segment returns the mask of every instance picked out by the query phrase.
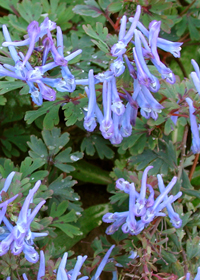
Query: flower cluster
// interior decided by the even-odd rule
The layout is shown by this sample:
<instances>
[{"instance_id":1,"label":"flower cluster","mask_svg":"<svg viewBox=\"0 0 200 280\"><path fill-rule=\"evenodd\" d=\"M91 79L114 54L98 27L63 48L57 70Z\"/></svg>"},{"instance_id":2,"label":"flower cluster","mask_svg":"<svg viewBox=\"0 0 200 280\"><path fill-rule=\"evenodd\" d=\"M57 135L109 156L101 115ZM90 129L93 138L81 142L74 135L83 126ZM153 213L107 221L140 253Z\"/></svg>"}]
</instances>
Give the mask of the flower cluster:
<instances>
[{"instance_id":1,"label":"flower cluster","mask_svg":"<svg viewBox=\"0 0 200 280\"><path fill-rule=\"evenodd\" d=\"M29 190L29 193L25 199L22 207L19 214L18 219L14 227L5 216L8 204L13 202L18 196L18 194L11 198L1 203L0 204L0 208L3 208L0 212L0 224L3 220L4 226L1 227L0 236L0 256L4 255L10 250L12 254L19 255L23 251L27 260L32 263L36 263L39 259L39 255L37 251L33 247L34 242L32 241L37 237L43 237L49 235L46 233L39 233L31 231L30 226L34 218L43 205L47 201L43 200L33 209L29 209L30 205L33 201L33 197L36 192L40 186L41 181L37 181L33 189ZM70 279L72 280L76 280L80 274L80 270L87 256L78 256L75 268L67 272L65 268L67 261L68 253L65 253L61 261L58 269L55 274L57 280L66 280ZM104 268L113 249L116 245L112 245L105 255L98 267L98 268L95 274L90 280L99 280L100 275ZM45 259L44 252L40 250L40 264L38 272L37 279L40 279L45 276ZM0 192L0 202L2 199L1 195L9 189L10 185L15 174L15 172L11 172L5 181L3 188ZM80 280L84 280L88 279L88 276L84 276L80 278ZM23 274L23 279L28 280L26 274ZM7 277L7 280L12 279L9 277Z\"/></svg>"},{"instance_id":2,"label":"flower cluster","mask_svg":"<svg viewBox=\"0 0 200 280\"><path fill-rule=\"evenodd\" d=\"M199 154L200 152L200 142L199 129L199 125L197 122L197 120L195 114L196 111L193 105L193 102L191 98L187 97L185 100L189 106L190 124L191 126L192 138L192 144L191 149L194 154ZM199 95L200 95L200 70L198 65L194 59L192 59L191 62L193 66L195 71L190 74L196 89Z\"/></svg>"},{"instance_id":3,"label":"flower cluster","mask_svg":"<svg viewBox=\"0 0 200 280\"><path fill-rule=\"evenodd\" d=\"M52 87L61 92L73 92L76 86L74 77L71 73L67 65L69 60L71 60L82 52L82 50L78 50L64 58L63 49L63 36L60 27L57 27L57 48L54 44L50 31L56 29L56 24L47 18L39 26L38 22L34 21L29 24L27 28L28 38L22 41L16 42L12 42L10 35L5 25L2 26L4 36L6 41L2 44L4 47L8 47L10 54L15 63L15 67L7 64L0 65L0 76L7 76L22 80L29 86L29 92L34 103L40 106L43 102L43 99L53 101L56 99L56 91ZM34 67L27 61L31 58L33 50L43 51L42 64L43 65ZM61 70L61 77L57 78L49 78L46 72L59 66ZM25 46L29 45L26 55L21 52L18 53L15 47ZM46 63L49 52L51 53L53 58L53 62ZM42 45L36 46L38 40L43 38Z\"/></svg>"},{"instance_id":4,"label":"flower cluster","mask_svg":"<svg viewBox=\"0 0 200 280\"><path fill-rule=\"evenodd\" d=\"M112 144L120 144L123 138L131 135L132 127L135 123L139 106L142 115L147 119L151 117L157 120L158 113L162 111L163 107L153 96L151 92L158 92L160 85L158 78L153 75L149 70L146 62L150 60L164 79L171 84L175 83L175 77L172 71L161 62L157 51L157 47L161 48L166 51L170 51L175 57L180 57L180 51L182 43L175 43L158 37L160 29L161 22L152 21L149 26L149 32L139 21L141 7L137 6L135 17L129 19L131 25L128 31L126 32L127 19L125 15L121 18L121 23L118 42L112 46L111 51L112 56L117 57L110 65L110 69L103 73L94 75L91 69L89 73L88 79L82 80L77 80L77 84L84 84L90 86L85 88L89 101L88 110L84 120L84 125L85 129L91 132L95 129L97 120L103 137L110 140ZM133 79L133 93L132 97L125 89L123 94L118 92L116 84L116 77L120 76L125 70L124 61L124 57L130 75ZM103 114L97 104L95 90L95 83L103 82L102 98ZM133 56L131 60L125 55L127 45L131 42L133 45ZM123 104L120 95L127 101L126 105Z\"/></svg>"},{"instance_id":5,"label":"flower cluster","mask_svg":"<svg viewBox=\"0 0 200 280\"><path fill-rule=\"evenodd\" d=\"M1 212L1 221L6 225L1 227L0 240L1 240L0 245L0 256L4 255L10 250L13 255L19 255L23 251L26 259L30 262L35 263L38 261L39 257L38 253L33 246L34 242L33 243L34 238L39 237L43 237L49 235L46 233L39 233L31 231L30 226L34 218L37 214L40 209L46 201L44 200L39 203L33 210L29 209L30 205L33 201L33 197L42 182L38 180L33 189L30 190L28 195L25 200L19 214L18 219L15 226L12 225L5 215L6 213L6 208L7 204L13 201L18 195L16 195L12 198L6 201L1 204L3 208ZM4 186L0 193L0 199L2 192L7 192L7 191L16 172L11 172L7 178L5 182Z\"/></svg>"},{"instance_id":6,"label":"flower cluster","mask_svg":"<svg viewBox=\"0 0 200 280\"><path fill-rule=\"evenodd\" d=\"M120 144L123 138L131 135L132 131L132 124L134 126L139 106L142 115L146 118L150 118L157 119L159 113L164 108L153 96L151 92L157 92L160 87L159 80L149 70L147 63L150 59L155 66L163 79L170 83L175 83L175 77L172 71L161 62L157 51L157 47L170 52L176 57L180 56L181 43L172 42L158 37L160 29L161 22L152 21L149 26L149 31L139 21L141 8L138 4L134 18L129 18L131 25L128 31L126 31L127 21L127 17L124 15L121 20L118 42L111 47L111 55L116 58L110 65L109 69L103 73L94 75L92 70L89 71L88 79L75 80L67 65L68 62L82 52L82 50L78 50L64 58L63 51L63 38L61 28L47 18L40 25L35 21L31 22L27 28L28 38L22 41L16 42L12 42L7 27L3 24L3 33L6 40L2 45L9 48L10 53L15 63L15 66L5 64L0 66L0 75L13 77L21 80L27 83L33 102L40 106L44 99L51 101L55 100L56 96L56 92L53 88L61 92L73 92L77 85L83 85L89 100L87 112L85 115L84 126L87 131L91 132L95 129L97 120L103 137L110 140L112 144ZM124 59L130 75L133 79L133 86L134 90L132 96L127 92L119 93L117 89L116 78L123 74L125 70ZM34 50L38 50L43 53L41 66L32 67L28 61ZM103 114L97 103L95 89L96 83L103 83L102 97L103 103ZM61 77L55 78L48 77L48 71L56 67L60 67L61 71ZM130 42L133 46L133 57L126 55L126 47ZM15 47L25 46L29 46L25 57L22 52L17 52ZM50 30L57 28L57 46L55 46ZM45 64L49 53L51 53L53 58L53 62ZM123 105L120 95L127 101ZM40 38L42 41L42 45L36 45Z\"/></svg>"},{"instance_id":7,"label":"flower cluster","mask_svg":"<svg viewBox=\"0 0 200 280\"><path fill-rule=\"evenodd\" d=\"M65 269L67 261L68 253L66 252L63 256L57 271L54 271L57 280L76 280L80 273L81 275L80 270L87 257L86 255L82 257L83 256L77 256L77 261L74 268L72 270L68 271ZM99 280L100 275L108 261L110 255L115 245L112 245L105 255L98 267L95 274L91 279L92 280ZM45 256L43 251L41 249L40 254L40 264L37 277L38 280L45 276ZM89 278L88 276L84 276L80 278L78 279L80 280L85 280ZM29 280L24 272L23 277L24 280ZM6 280L10 280L12 278L8 277L7 278Z\"/></svg>"},{"instance_id":8,"label":"flower cluster","mask_svg":"<svg viewBox=\"0 0 200 280\"><path fill-rule=\"evenodd\" d=\"M179 216L174 210L171 204L183 194L179 191L175 196L171 195L168 198L168 194L175 184L178 178L174 177L173 178L166 188L165 187L161 175L157 175L158 182L158 186L160 191L160 195L154 200L154 190L150 184L147 184L147 173L154 166L148 166L144 171L142 178L140 193L138 193L135 189L134 183L130 183L121 178L116 181L116 187L124 192L129 194L129 211L122 212L108 213L103 216L103 221L107 223L113 223L107 228L106 233L109 235L113 234L121 226L121 228L124 233L128 233L132 235L137 235L154 220L157 216L166 216L166 214L161 212L166 206L170 220L174 227L178 228L182 226L182 221ZM148 198L146 192L148 188L149 192Z\"/></svg>"}]
</instances>

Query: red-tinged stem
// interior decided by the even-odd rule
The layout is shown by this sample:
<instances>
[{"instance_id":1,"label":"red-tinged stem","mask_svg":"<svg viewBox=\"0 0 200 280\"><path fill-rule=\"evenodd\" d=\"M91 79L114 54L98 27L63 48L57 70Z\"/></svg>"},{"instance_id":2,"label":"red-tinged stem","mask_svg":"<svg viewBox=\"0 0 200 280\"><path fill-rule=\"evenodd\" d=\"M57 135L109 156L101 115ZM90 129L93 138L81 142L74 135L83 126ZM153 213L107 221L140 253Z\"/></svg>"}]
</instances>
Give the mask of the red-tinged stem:
<instances>
[{"instance_id":1,"label":"red-tinged stem","mask_svg":"<svg viewBox=\"0 0 200 280\"><path fill-rule=\"evenodd\" d=\"M189 177L188 175L190 181L191 181L193 174L195 170L196 166L198 162L199 156L199 154L196 154L195 157L192 167L189 173Z\"/></svg>"}]
</instances>

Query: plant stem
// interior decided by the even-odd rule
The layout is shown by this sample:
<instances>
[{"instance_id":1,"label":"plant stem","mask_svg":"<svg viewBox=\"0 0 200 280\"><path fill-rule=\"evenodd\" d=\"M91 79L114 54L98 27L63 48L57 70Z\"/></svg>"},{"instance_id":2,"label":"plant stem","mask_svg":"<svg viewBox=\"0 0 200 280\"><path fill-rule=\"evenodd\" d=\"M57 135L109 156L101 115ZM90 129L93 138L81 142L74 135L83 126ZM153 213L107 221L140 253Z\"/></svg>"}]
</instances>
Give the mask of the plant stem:
<instances>
[{"instance_id":1,"label":"plant stem","mask_svg":"<svg viewBox=\"0 0 200 280\"><path fill-rule=\"evenodd\" d=\"M178 58L174 58L177 63L179 66L184 76L184 77L188 78L187 72L186 71L180 59Z\"/></svg>"},{"instance_id":2,"label":"plant stem","mask_svg":"<svg viewBox=\"0 0 200 280\"><path fill-rule=\"evenodd\" d=\"M178 175L178 180L179 180L182 174L183 167L185 154L186 146L187 137L189 128L188 129L188 125L186 125L184 130L183 139L181 145L181 156L179 168Z\"/></svg>"},{"instance_id":3,"label":"plant stem","mask_svg":"<svg viewBox=\"0 0 200 280\"><path fill-rule=\"evenodd\" d=\"M190 181L191 181L193 174L195 170L196 166L198 162L199 156L199 154L196 154L195 157L192 167L189 173L189 177L188 175Z\"/></svg>"},{"instance_id":4,"label":"plant stem","mask_svg":"<svg viewBox=\"0 0 200 280\"><path fill-rule=\"evenodd\" d=\"M187 6L181 13L179 16L182 17L190 8L196 1L197 0L195 0Z\"/></svg>"}]
</instances>

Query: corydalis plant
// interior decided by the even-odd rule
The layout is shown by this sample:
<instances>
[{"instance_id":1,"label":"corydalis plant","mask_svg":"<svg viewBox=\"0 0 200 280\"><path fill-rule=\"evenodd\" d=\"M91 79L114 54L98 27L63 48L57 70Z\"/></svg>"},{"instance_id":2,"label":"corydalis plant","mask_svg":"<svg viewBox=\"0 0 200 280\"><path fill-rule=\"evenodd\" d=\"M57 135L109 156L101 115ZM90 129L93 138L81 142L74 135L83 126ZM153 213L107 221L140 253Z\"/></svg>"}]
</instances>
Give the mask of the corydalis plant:
<instances>
[{"instance_id":1,"label":"corydalis plant","mask_svg":"<svg viewBox=\"0 0 200 280\"><path fill-rule=\"evenodd\" d=\"M30 190L28 195L25 200L21 209L15 226L13 226L9 220L8 220L4 214L2 220L4 224L4 230L0 236L0 254L1 256L5 254L10 250L13 255L19 255L23 251L26 259L30 262L35 263L38 261L39 257L38 253L33 246L34 242L32 241L37 237L43 237L49 235L46 233L39 233L31 231L30 226L33 220L39 211L46 201L44 200L39 203L33 210L29 209L30 205L33 201L33 197L40 185L42 181L38 181L35 185L33 189ZM14 176L15 172L11 172L11 173L8 177L0 194L7 191L9 187ZM17 194L14 198L18 196ZM13 197L12 200L13 201Z\"/></svg>"},{"instance_id":2,"label":"corydalis plant","mask_svg":"<svg viewBox=\"0 0 200 280\"><path fill-rule=\"evenodd\" d=\"M173 178L166 188L165 187L161 175L158 175L158 183L160 194L157 198L154 198L154 190L151 185L147 184L147 173L154 166L150 166L145 169L143 173L140 192L139 193L136 191L134 183L130 183L121 178L116 181L116 187L124 192L129 194L129 210L124 212L107 213L103 216L102 220L107 223L113 223L107 228L106 233L110 235L119 229L120 225L123 233L128 233L132 235L137 235L154 220L157 216L165 216L167 215L162 211L166 206L170 220L174 227L178 228L182 226L182 221L177 213L173 209L172 203L179 198L182 194L182 192L178 192L175 196L171 195L168 198L168 194L175 184L177 180L176 176ZM149 195L147 198L147 188L149 191Z\"/></svg>"}]
</instances>

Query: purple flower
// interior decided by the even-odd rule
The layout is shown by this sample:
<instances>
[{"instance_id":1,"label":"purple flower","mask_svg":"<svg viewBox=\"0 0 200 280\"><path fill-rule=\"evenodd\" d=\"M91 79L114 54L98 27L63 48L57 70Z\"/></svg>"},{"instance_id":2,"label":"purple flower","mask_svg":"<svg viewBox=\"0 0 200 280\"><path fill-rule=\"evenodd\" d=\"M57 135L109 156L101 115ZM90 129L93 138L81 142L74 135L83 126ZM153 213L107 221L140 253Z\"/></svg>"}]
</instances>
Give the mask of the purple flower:
<instances>
[{"instance_id":1,"label":"purple flower","mask_svg":"<svg viewBox=\"0 0 200 280\"><path fill-rule=\"evenodd\" d=\"M125 137L129 137L132 133L132 125L133 123L131 118L134 116L136 119L137 113L137 109L133 108L130 104L131 103L127 103L125 111L121 118L121 126L120 131L122 136Z\"/></svg>"},{"instance_id":2,"label":"purple flower","mask_svg":"<svg viewBox=\"0 0 200 280\"><path fill-rule=\"evenodd\" d=\"M49 53L51 49L53 44L53 40L49 37L48 36L43 40L42 44L43 42L43 47L44 47L43 51L42 64L43 65L45 65L47 59L48 53Z\"/></svg>"},{"instance_id":3,"label":"purple flower","mask_svg":"<svg viewBox=\"0 0 200 280\"><path fill-rule=\"evenodd\" d=\"M108 261L108 259L112 251L115 246L116 245L112 245L105 255L98 267L97 270L95 274L91 279L92 280L99 280L100 275Z\"/></svg>"},{"instance_id":4,"label":"purple flower","mask_svg":"<svg viewBox=\"0 0 200 280\"><path fill-rule=\"evenodd\" d=\"M195 280L199 280L200 278L200 268L199 266L197 270L197 274L194 279Z\"/></svg>"},{"instance_id":5,"label":"purple flower","mask_svg":"<svg viewBox=\"0 0 200 280\"><path fill-rule=\"evenodd\" d=\"M193 59L192 58L191 62L194 68L195 72L191 72L191 74L190 74L192 78L193 82L198 93L200 96L200 72L199 67L195 60Z\"/></svg>"},{"instance_id":6,"label":"purple flower","mask_svg":"<svg viewBox=\"0 0 200 280\"><path fill-rule=\"evenodd\" d=\"M66 264L68 255L68 253L66 253L64 254L58 269L57 272L57 280L68 280L68 279L72 280L76 280L79 274L79 272L84 262L87 257L86 254L84 257L80 256L77 257L77 261L75 266L73 270L67 271L65 269ZM89 278L86 276L84 277L78 278L84 280Z\"/></svg>"},{"instance_id":7,"label":"purple flower","mask_svg":"<svg viewBox=\"0 0 200 280\"><path fill-rule=\"evenodd\" d=\"M114 132L114 128L113 121L111 117L111 81L107 81L105 80L103 84L103 101L104 117L100 125L100 129L104 138L107 139L111 138L112 137Z\"/></svg>"},{"instance_id":8,"label":"purple flower","mask_svg":"<svg viewBox=\"0 0 200 280\"><path fill-rule=\"evenodd\" d=\"M80 272L79 272L83 264L87 257L88 256L81 257L83 256L79 256L78 255L76 264L74 268L75 269L69 270L71 271L66 271L66 268L65 270L68 254L69 253L65 253L63 256L56 274L57 274L56 280L76 280L77 278L80 274ZM39 280L43 277L45 276L45 258L44 253L41 249L40 254L40 264L37 276L37 280ZM79 278L79 280L85 280L89 278L86 276L83 277ZM23 274L23 278L26 280L28 280L26 274Z\"/></svg>"},{"instance_id":9,"label":"purple flower","mask_svg":"<svg viewBox=\"0 0 200 280\"><path fill-rule=\"evenodd\" d=\"M0 255L4 255L10 249L13 254L16 255L20 254L23 251L27 260L34 263L38 261L39 257L38 254L32 245L33 245L33 240L35 237L46 236L48 233L33 233L30 229L30 225L40 209L45 202L46 201L42 201L31 211L29 208L30 202L31 204L33 200L33 196L39 187L41 183L39 180L35 185L33 189L30 190L28 195L25 200L20 212L15 226L12 226L8 220L4 216L3 221L10 233L1 241L0 246ZM8 183L11 178L8 178ZM6 187L5 189L7 189L7 185Z\"/></svg>"},{"instance_id":10,"label":"purple flower","mask_svg":"<svg viewBox=\"0 0 200 280\"><path fill-rule=\"evenodd\" d=\"M168 215L172 224L175 228L180 228L182 224L182 221L180 217L174 210L171 204L172 203L168 203L166 206L168 213ZM161 193L165 191L165 187L161 176L159 173L157 176L159 189ZM164 199L168 200L168 198L167 194ZM176 184L176 180L175 178L175 182Z\"/></svg>"},{"instance_id":11,"label":"purple flower","mask_svg":"<svg viewBox=\"0 0 200 280\"><path fill-rule=\"evenodd\" d=\"M131 77L134 79L137 79L137 72L133 65L131 63L126 55L124 55L124 56L128 69L129 72Z\"/></svg>"},{"instance_id":12,"label":"purple flower","mask_svg":"<svg viewBox=\"0 0 200 280\"><path fill-rule=\"evenodd\" d=\"M7 192L7 191L9 188L13 178L15 174L15 171L12 171L8 176L5 181L3 188L0 192L0 202L2 200L1 195L1 194L3 191L6 192Z\"/></svg>"},{"instance_id":13,"label":"purple flower","mask_svg":"<svg viewBox=\"0 0 200 280\"><path fill-rule=\"evenodd\" d=\"M160 21L158 22L155 21L151 26L149 34L149 43L153 57L152 56L151 60L159 72L160 73L161 73L162 78L165 78L168 83L174 84L176 80L175 81L175 76L171 70L172 69L167 68L160 60L159 56L157 52L157 45L158 35L160 31L160 27L161 23Z\"/></svg>"},{"instance_id":14,"label":"purple flower","mask_svg":"<svg viewBox=\"0 0 200 280\"><path fill-rule=\"evenodd\" d=\"M122 231L125 233L128 233L132 235L136 235L138 234L144 229L145 223L144 223L140 220L141 221L137 221L135 218L135 215L137 204L135 204L135 200L136 196L134 183L131 183L129 187L130 188L129 195L129 213L125 222L122 227Z\"/></svg>"},{"instance_id":15,"label":"purple flower","mask_svg":"<svg viewBox=\"0 0 200 280\"><path fill-rule=\"evenodd\" d=\"M140 67L142 68L147 77L143 80L140 79L140 78L137 79L142 82L140 83L146 85L151 91L156 92L159 90L160 86L159 82L157 78L151 74L148 68L144 59L141 42L140 39L140 31L136 30L135 31L135 50L134 55L135 61L138 71L142 71L141 70ZM143 77L144 73L143 75L140 72L138 73L139 77L142 75ZM147 82L146 80L147 78Z\"/></svg>"},{"instance_id":16,"label":"purple flower","mask_svg":"<svg viewBox=\"0 0 200 280\"><path fill-rule=\"evenodd\" d=\"M147 175L149 170L153 168L153 166L148 166L144 171L142 176L141 189L139 195L139 196L136 201L135 207L133 209L135 210L133 210L136 216L142 216L146 210L145 206L146 204L146 192L147 182L146 184L147 179Z\"/></svg>"},{"instance_id":17,"label":"purple flower","mask_svg":"<svg viewBox=\"0 0 200 280\"><path fill-rule=\"evenodd\" d=\"M86 130L91 132L94 131L94 130L96 126L95 114L96 102L96 97L95 86L94 79L93 70L90 70L89 73L88 77L89 81L89 89L88 91L86 87L86 93L88 93L88 97L89 101L88 104L88 108L87 113L84 119L84 127Z\"/></svg>"},{"instance_id":18,"label":"purple flower","mask_svg":"<svg viewBox=\"0 0 200 280\"><path fill-rule=\"evenodd\" d=\"M141 220L145 223L150 223L155 217L160 216L165 216L165 214L161 212L160 211L168 205L178 199L182 194L182 192L177 193L177 195L168 197L166 198L167 195L171 189L172 189L176 182L177 178L175 177L173 177L173 178L166 188L165 189L157 198L155 201L155 202L152 207L148 208L147 209L145 213L141 216Z\"/></svg>"},{"instance_id":19,"label":"purple flower","mask_svg":"<svg viewBox=\"0 0 200 280\"><path fill-rule=\"evenodd\" d=\"M170 52L175 57L180 57L180 55L181 45L184 43L176 42L172 42L168 40L162 38L158 38L157 42L157 46L162 49L166 51L166 52ZM144 26L141 22L138 21L137 24L137 26L146 37L149 38L149 32ZM129 18L129 21L133 22L133 18Z\"/></svg>"},{"instance_id":20,"label":"purple flower","mask_svg":"<svg viewBox=\"0 0 200 280\"><path fill-rule=\"evenodd\" d=\"M15 64L20 60L20 57L18 55L16 50L14 46L8 46L9 51L13 60L14 60ZM2 28L5 39L8 41L9 44L11 42L12 44L12 41L6 25L2 25Z\"/></svg>"},{"instance_id":21,"label":"purple flower","mask_svg":"<svg viewBox=\"0 0 200 280\"><path fill-rule=\"evenodd\" d=\"M41 96L42 94L43 99L51 101L54 101L56 98L56 94L55 90L52 90L54 89L48 87L43 83L41 81L37 80L37 83L40 90Z\"/></svg>"},{"instance_id":22,"label":"purple flower","mask_svg":"<svg viewBox=\"0 0 200 280\"><path fill-rule=\"evenodd\" d=\"M128 216L128 211L124 212L107 213L102 217L103 222L108 223L112 223L112 225L111 225L106 229L106 233L107 235L111 235L118 230L120 226L124 224Z\"/></svg>"},{"instance_id":23,"label":"purple flower","mask_svg":"<svg viewBox=\"0 0 200 280\"><path fill-rule=\"evenodd\" d=\"M110 66L110 70L115 74L113 75L117 77L121 75L122 75L125 70L125 68L122 56L118 56L118 58L112 62Z\"/></svg>"},{"instance_id":24,"label":"purple flower","mask_svg":"<svg viewBox=\"0 0 200 280\"><path fill-rule=\"evenodd\" d=\"M109 139L112 144L115 145L120 144L122 142L123 138L119 129L120 121L121 116L117 115L118 114L113 113L113 118L114 132L113 136Z\"/></svg>"},{"instance_id":25,"label":"purple flower","mask_svg":"<svg viewBox=\"0 0 200 280\"><path fill-rule=\"evenodd\" d=\"M56 28L56 23L51 21L48 17L40 24L40 31L37 35L35 39L35 43L36 42L46 34L47 34L47 30L51 30L50 31ZM31 38L28 38L24 40L16 42L12 42L6 38L7 42L5 42L1 45L5 47L16 46L22 46L29 45L31 40ZM31 22L30 27L33 27L32 23ZM30 33L31 35L31 31L30 29Z\"/></svg>"},{"instance_id":26,"label":"purple flower","mask_svg":"<svg viewBox=\"0 0 200 280\"><path fill-rule=\"evenodd\" d=\"M195 110L195 109L193 105L193 102L189 97L185 99L189 106L190 122L192 134L192 145L191 149L194 154L196 154L200 153L200 144L199 131L195 115L194 116Z\"/></svg>"},{"instance_id":27,"label":"purple flower","mask_svg":"<svg viewBox=\"0 0 200 280\"><path fill-rule=\"evenodd\" d=\"M158 115L164 107L155 100L157 99L155 99L147 88L147 87L138 83L138 80L134 80L134 90L133 97L132 95L133 100L137 101L138 104L141 109L141 112L142 116L143 116L148 119L148 118L152 117L153 119L157 119Z\"/></svg>"},{"instance_id":28,"label":"purple flower","mask_svg":"<svg viewBox=\"0 0 200 280\"><path fill-rule=\"evenodd\" d=\"M133 36L134 32L135 29L140 16L141 10L141 6L138 5L136 11L135 15L132 22L131 26L126 34L125 35L126 25L126 17L124 16L122 17L120 29L119 35L119 39L118 43L114 44L111 49L111 54L114 56L119 56L123 55L126 51L126 47L127 45L131 40Z\"/></svg>"},{"instance_id":29,"label":"purple flower","mask_svg":"<svg viewBox=\"0 0 200 280\"><path fill-rule=\"evenodd\" d=\"M112 91L111 96L112 102L111 109L114 113L118 115L122 115L123 114L125 110L125 106L123 105L122 101L119 96L119 95L118 91L117 93L116 80L114 76L111 80L111 93Z\"/></svg>"},{"instance_id":30,"label":"purple flower","mask_svg":"<svg viewBox=\"0 0 200 280\"><path fill-rule=\"evenodd\" d=\"M36 41L36 39L39 33L40 33L40 29L39 25L37 21L33 21L28 25L27 30L29 37L29 48L23 61L22 67L23 66L24 66L29 59L31 55L35 45Z\"/></svg>"}]
</instances>

